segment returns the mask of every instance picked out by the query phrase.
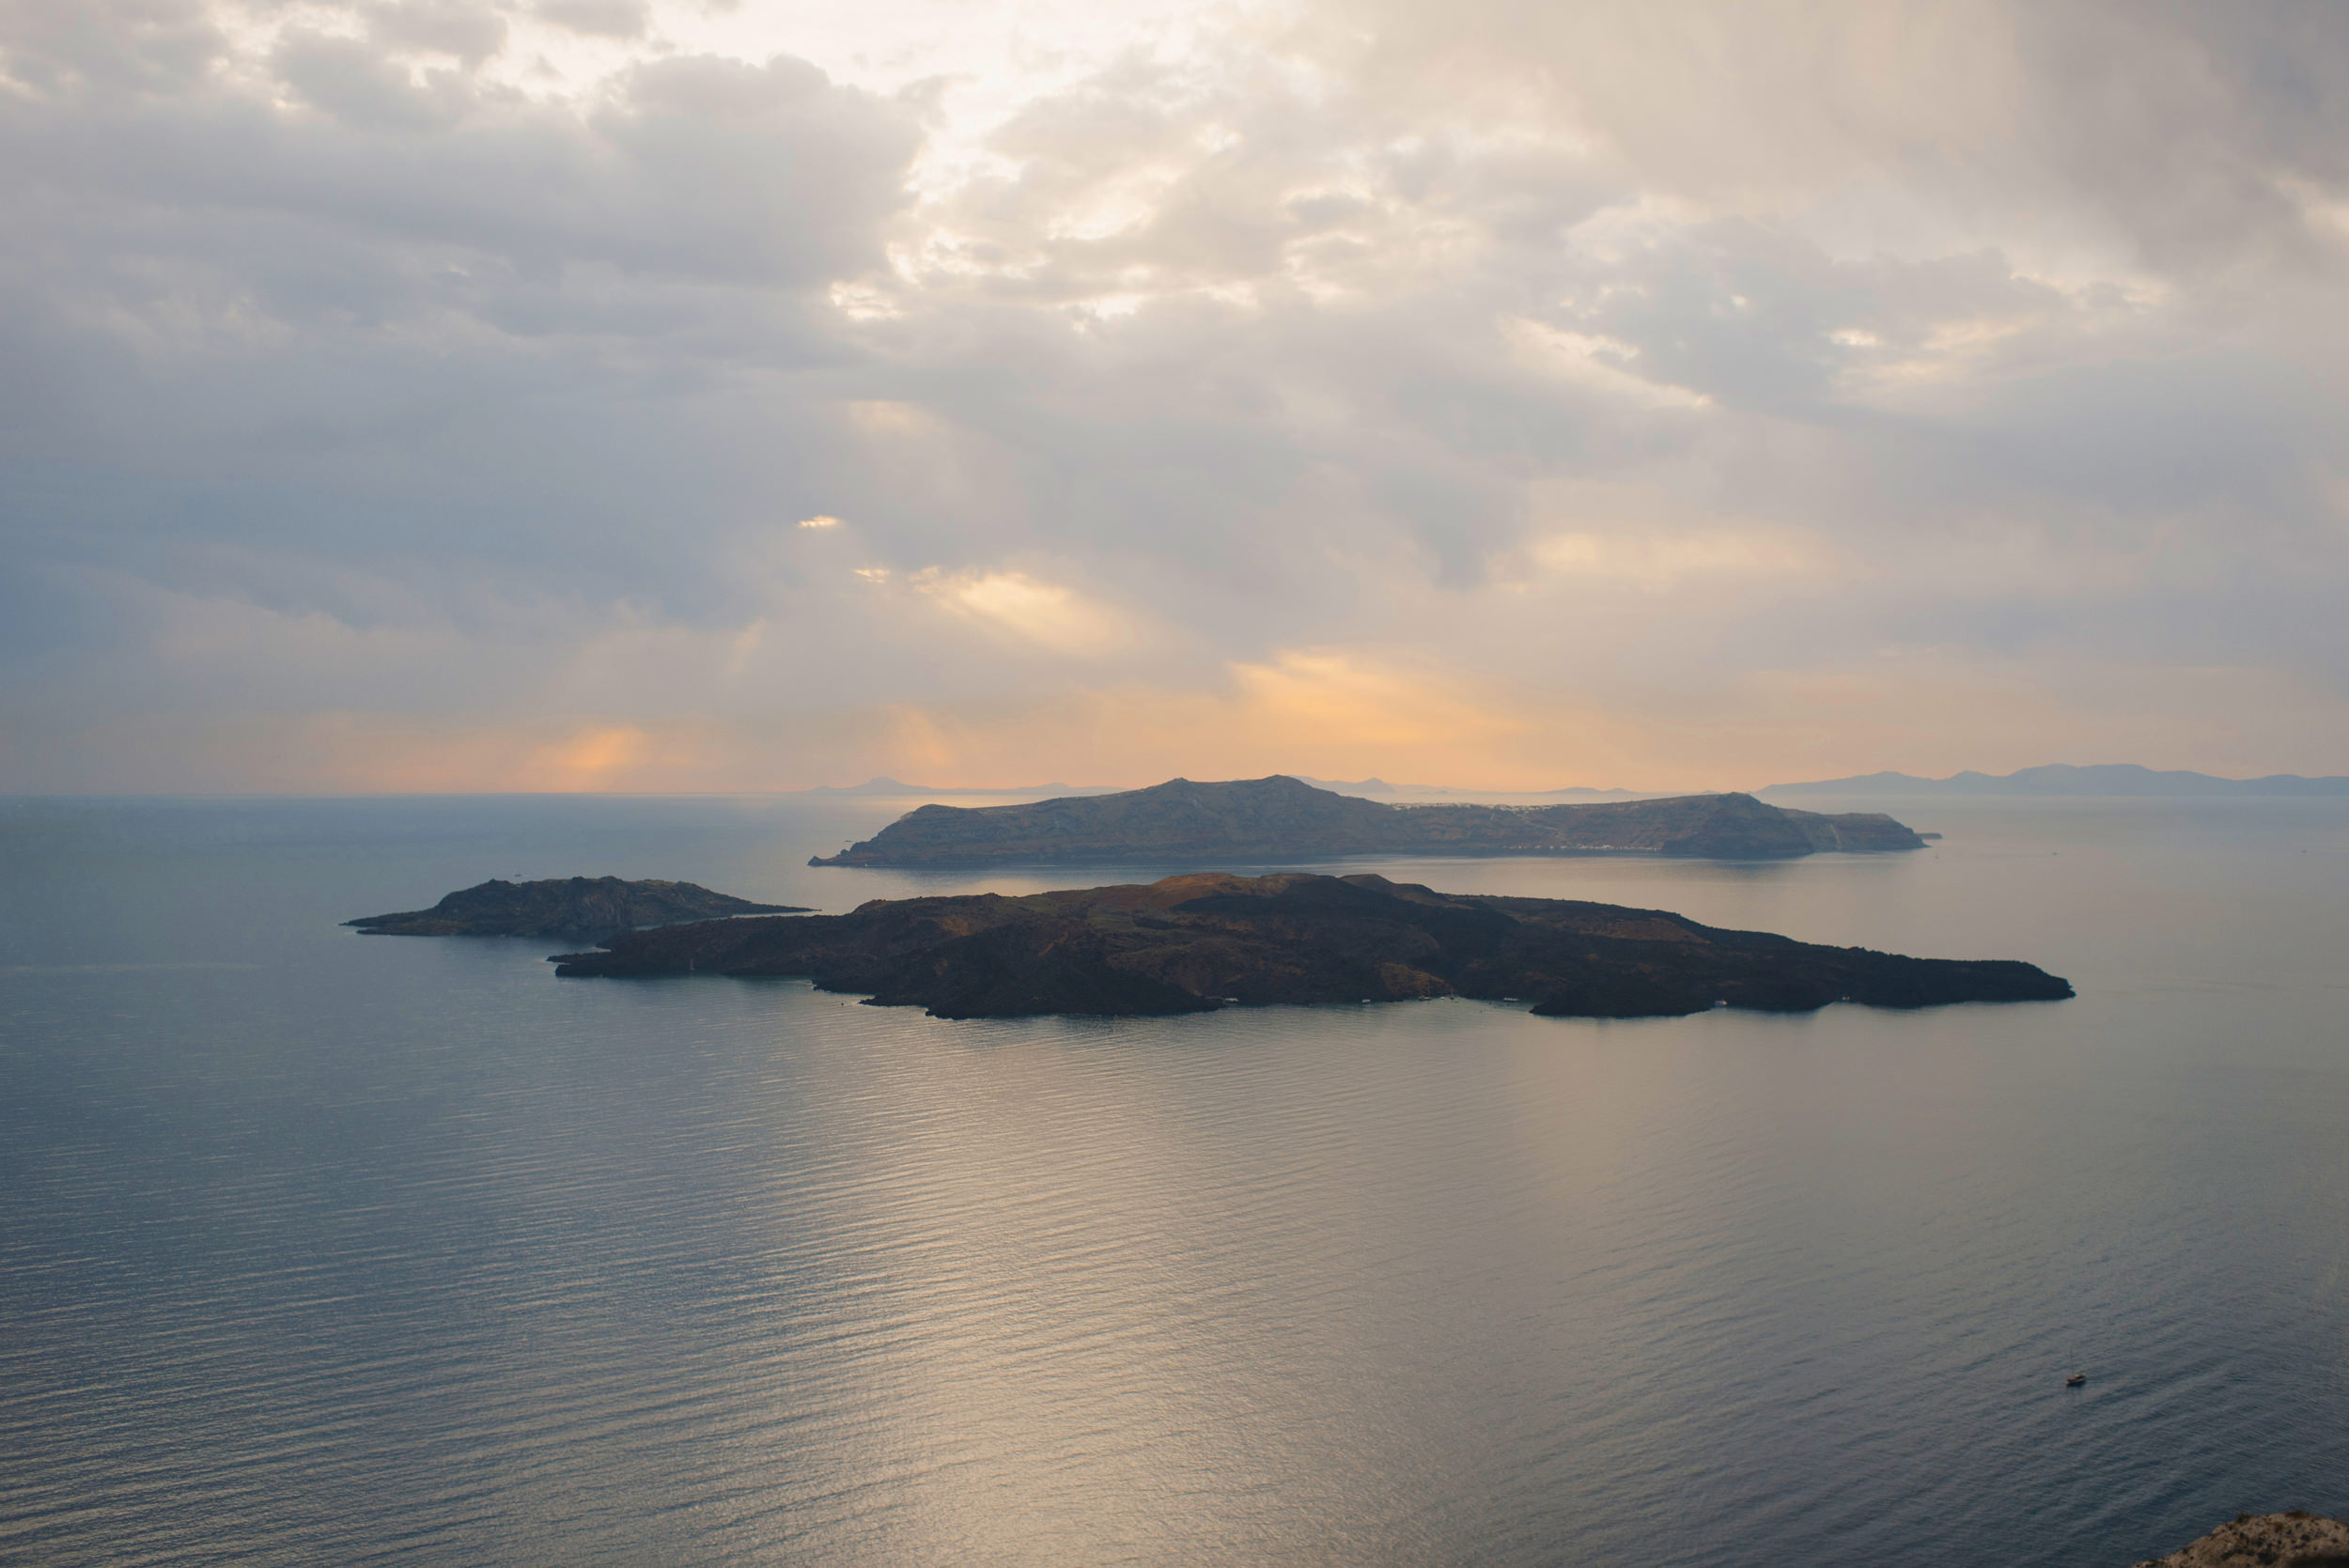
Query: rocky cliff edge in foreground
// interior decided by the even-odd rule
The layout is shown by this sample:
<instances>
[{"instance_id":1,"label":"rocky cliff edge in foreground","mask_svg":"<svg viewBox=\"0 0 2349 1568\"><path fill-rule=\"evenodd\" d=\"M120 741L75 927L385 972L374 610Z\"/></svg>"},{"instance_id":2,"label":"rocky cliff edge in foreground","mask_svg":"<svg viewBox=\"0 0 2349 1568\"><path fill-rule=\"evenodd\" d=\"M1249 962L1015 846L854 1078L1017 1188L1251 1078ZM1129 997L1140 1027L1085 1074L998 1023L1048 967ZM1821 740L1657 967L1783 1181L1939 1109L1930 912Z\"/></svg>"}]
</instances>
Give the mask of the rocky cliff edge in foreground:
<instances>
[{"instance_id":1,"label":"rocky cliff edge in foreground","mask_svg":"<svg viewBox=\"0 0 2349 1568\"><path fill-rule=\"evenodd\" d=\"M2135 1568L2349 1568L2349 1523L2296 1510L2287 1513L2256 1515L2243 1514L2177 1551L2137 1564Z\"/></svg>"},{"instance_id":2,"label":"rocky cliff edge in foreground","mask_svg":"<svg viewBox=\"0 0 2349 1568\"><path fill-rule=\"evenodd\" d=\"M1955 1002L2058 1000L2074 994L2067 983L2022 961L1924 959L1705 926L1675 914L1574 901L1442 893L1373 875L1245 877L1210 873L1128 885L1008 897L989 894L872 901L848 915L720 922L640 932L557 960L562 976L751 975L810 977L823 990L865 994L878 1005L921 1005L939 1017L1172 1014L1238 1003L1361 1002L1452 996L1529 1002L1539 1015L1610 1017L1680 1016L1720 1005L1780 1012L1809 1011L1841 1000L1899 1009Z\"/></svg>"}]
</instances>

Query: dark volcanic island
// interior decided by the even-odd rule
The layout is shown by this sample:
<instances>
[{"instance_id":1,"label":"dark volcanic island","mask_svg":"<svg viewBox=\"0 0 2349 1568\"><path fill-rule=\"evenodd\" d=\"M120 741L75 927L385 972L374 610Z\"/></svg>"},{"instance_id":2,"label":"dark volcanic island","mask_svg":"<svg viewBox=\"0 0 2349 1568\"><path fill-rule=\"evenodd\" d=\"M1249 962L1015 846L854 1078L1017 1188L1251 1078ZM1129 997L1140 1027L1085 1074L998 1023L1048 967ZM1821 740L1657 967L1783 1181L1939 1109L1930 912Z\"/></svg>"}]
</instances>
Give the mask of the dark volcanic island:
<instances>
[{"instance_id":1,"label":"dark volcanic island","mask_svg":"<svg viewBox=\"0 0 2349 1568\"><path fill-rule=\"evenodd\" d=\"M753 914L800 913L802 907L754 903L685 882L576 877L514 883L495 879L445 895L433 908L365 917L343 923L366 934L443 936L599 937L645 927Z\"/></svg>"},{"instance_id":2,"label":"dark volcanic island","mask_svg":"<svg viewBox=\"0 0 2349 1568\"><path fill-rule=\"evenodd\" d=\"M1577 805L1386 804L1322 790L1284 775L1257 780L1202 784L1180 779L1132 792L979 808L926 804L835 856L812 859L815 865L874 866L1237 862L1291 862L1368 855L1520 855L1625 854L1735 859L1787 859L1823 851L1876 852L1921 848L1925 840L1888 815L1858 813L1828 815L1780 808L1738 793Z\"/></svg>"},{"instance_id":3,"label":"dark volcanic island","mask_svg":"<svg viewBox=\"0 0 2349 1568\"><path fill-rule=\"evenodd\" d=\"M1675 914L1582 902L1490 895L1449 895L1373 875L1241 877L1212 872L1134 885L1008 896L987 894L873 901L846 915L723 921L637 932L554 960L565 976L805 976L825 991L868 993L873 1004L922 1006L939 1017L1158 1015L1208 1010L1226 1003L1352 1002L1447 997L1531 1001L1536 1014L1595 1017L1676 1017L1720 1005L1780 1012L1809 1011L1841 1000L1902 1009L1953 1002L2062 1000L2074 994L2068 983L2025 962L1923 959L1705 926Z\"/></svg>"}]
</instances>

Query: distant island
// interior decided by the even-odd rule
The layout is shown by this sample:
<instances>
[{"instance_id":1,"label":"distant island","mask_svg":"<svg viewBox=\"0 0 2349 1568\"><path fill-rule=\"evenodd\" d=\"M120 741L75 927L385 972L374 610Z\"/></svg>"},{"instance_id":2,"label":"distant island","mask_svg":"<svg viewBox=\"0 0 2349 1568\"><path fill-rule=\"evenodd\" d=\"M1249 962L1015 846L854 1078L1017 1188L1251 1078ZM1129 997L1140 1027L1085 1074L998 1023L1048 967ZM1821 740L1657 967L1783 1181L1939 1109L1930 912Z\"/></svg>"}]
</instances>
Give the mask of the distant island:
<instances>
[{"instance_id":1,"label":"distant island","mask_svg":"<svg viewBox=\"0 0 2349 1568\"><path fill-rule=\"evenodd\" d=\"M803 907L753 903L685 882L577 877L512 883L496 878L446 895L431 908L359 918L343 923L366 934L436 936L600 937L644 927L746 915L804 912Z\"/></svg>"},{"instance_id":2,"label":"distant island","mask_svg":"<svg viewBox=\"0 0 2349 1568\"><path fill-rule=\"evenodd\" d=\"M837 855L811 858L811 865L868 866L1311 861L1366 855L1527 855L1616 854L1735 859L1786 859L1824 851L1883 852L1923 847L1923 839L1887 815L1869 813L1822 815L1769 805L1743 793L1573 805L1390 804L1334 793L1283 774L1256 780L1202 784L1179 779L1144 789L981 808L925 804Z\"/></svg>"},{"instance_id":3,"label":"distant island","mask_svg":"<svg viewBox=\"0 0 2349 1568\"><path fill-rule=\"evenodd\" d=\"M2349 1563L2349 1523L2301 1510L2261 1515L2242 1514L2186 1546L2158 1559L2139 1562L2135 1568L2341 1568Z\"/></svg>"},{"instance_id":4,"label":"distant island","mask_svg":"<svg viewBox=\"0 0 2349 1568\"><path fill-rule=\"evenodd\" d=\"M1137 884L1007 897L988 894L873 901L846 915L733 921L667 927L610 939L602 951L557 956L560 976L807 976L822 990L868 994L873 1004L918 1006L946 1019L1055 1014L1130 1016L1190 1013L1230 1004L1387 1001L1455 996L1506 1001L1527 999L1542 1016L1609 1017L1681 1016L1721 1005L1775 1012L1810 1011L1841 1000L1899 1009L1968 1001L2053 1001L2074 995L2069 984L2024 961L1924 959L1704 926L1676 914L1581 902L1492 895L1452 895L1371 875L1334 877L1298 873L1254 877L1209 872Z\"/></svg>"},{"instance_id":5,"label":"distant island","mask_svg":"<svg viewBox=\"0 0 2349 1568\"><path fill-rule=\"evenodd\" d=\"M1829 780L1771 785L1760 793L1778 795L1850 795L1928 794L2150 797L2349 797L2349 777L2282 775L2236 780L2185 770L2157 770L2130 763L2090 766L2048 765L1997 777L1969 769L1939 780L1890 771Z\"/></svg>"}]
</instances>

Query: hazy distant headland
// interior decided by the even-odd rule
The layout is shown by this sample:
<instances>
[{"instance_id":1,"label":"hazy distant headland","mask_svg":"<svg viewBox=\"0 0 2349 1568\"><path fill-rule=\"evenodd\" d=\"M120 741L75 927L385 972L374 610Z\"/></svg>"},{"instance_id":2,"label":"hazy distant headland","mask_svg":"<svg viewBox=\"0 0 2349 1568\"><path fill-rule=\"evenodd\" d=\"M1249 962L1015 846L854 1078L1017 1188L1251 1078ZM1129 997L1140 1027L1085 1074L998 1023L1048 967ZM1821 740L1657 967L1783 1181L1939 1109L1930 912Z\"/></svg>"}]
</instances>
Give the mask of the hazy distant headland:
<instances>
[{"instance_id":1,"label":"hazy distant headland","mask_svg":"<svg viewBox=\"0 0 2349 1568\"><path fill-rule=\"evenodd\" d=\"M1073 863L1310 861L1365 855L1524 855L1619 854L1735 859L1788 859L1823 851L1882 852L1922 847L1922 838L1887 815L1869 813L1825 815L1781 808L1737 793L1585 804L1512 805L1379 802L1315 787L1291 776L1204 784L1179 779L1141 790L978 808L926 804L835 856L812 858L816 865L877 866Z\"/></svg>"},{"instance_id":2,"label":"hazy distant headland","mask_svg":"<svg viewBox=\"0 0 2349 1568\"><path fill-rule=\"evenodd\" d=\"M1891 794L2151 797L2349 797L2349 777L2280 774L2238 780L2186 770L2158 770L2136 764L2070 765L2058 763L1995 776L1971 769L1937 779L1892 770L1831 779L1768 784L1751 792L1756 796L1806 794L1863 796ZM1343 782L1295 774L1280 775L1335 795L1404 804L1509 801L1517 805L1578 802L1637 801L1687 799L1671 791L1571 786L1542 790L1489 789L1423 784L1395 784L1377 777ZM1139 793L1116 785L1073 785L1060 783L994 787L922 785L881 776L852 786L815 786L799 794L833 798L1084 797Z\"/></svg>"},{"instance_id":3,"label":"hazy distant headland","mask_svg":"<svg viewBox=\"0 0 2349 1568\"><path fill-rule=\"evenodd\" d=\"M559 956L558 975L616 977L692 974L808 977L822 990L868 994L874 1004L921 1006L944 1018L1047 1015L1145 1016L1204 1011L1233 1003L1330 1003L1462 997L1532 1003L1538 1015L1609 1017L1681 1016L1721 1006L1781 1012L1811 1011L1839 1001L1904 1008L1968 1001L2050 1001L2073 996L2069 984L2024 961L1939 960L1802 943L1781 936L1711 928L1676 914L1576 901L1443 893L1374 875L1241 877L1209 872L1131 885L1008 897L987 894L873 901L846 915L724 921L661 928L608 939L604 951Z\"/></svg>"},{"instance_id":4,"label":"hazy distant headland","mask_svg":"<svg viewBox=\"0 0 2349 1568\"><path fill-rule=\"evenodd\" d=\"M2143 797L2349 797L2349 777L2280 775L2237 780L2185 770L2157 770L2135 764L2077 766L2057 764L2022 769L2000 777L1969 770L1938 780L1890 771L1829 780L1770 785L1758 793L1843 795L1925 794Z\"/></svg>"}]
</instances>

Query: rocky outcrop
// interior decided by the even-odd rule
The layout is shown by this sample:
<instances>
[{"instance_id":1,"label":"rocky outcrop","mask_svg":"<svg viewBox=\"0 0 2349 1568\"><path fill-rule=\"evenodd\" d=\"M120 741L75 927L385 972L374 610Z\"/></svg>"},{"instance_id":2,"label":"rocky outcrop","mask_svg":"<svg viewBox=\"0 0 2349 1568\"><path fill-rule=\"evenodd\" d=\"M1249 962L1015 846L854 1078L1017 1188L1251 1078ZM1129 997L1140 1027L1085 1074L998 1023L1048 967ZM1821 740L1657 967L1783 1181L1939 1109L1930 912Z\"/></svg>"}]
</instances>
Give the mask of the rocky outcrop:
<instances>
[{"instance_id":1,"label":"rocky outcrop","mask_svg":"<svg viewBox=\"0 0 2349 1568\"><path fill-rule=\"evenodd\" d=\"M2349 1568L2349 1523L2297 1510L2263 1515L2243 1514L2173 1553L2139 1563L2135 1568Z\"/></svg>"},{"instance_id":2,"label":"rocky outcrop","mask_svg":"<svg viewBox=\"0 0 2349 1568\"><path fill-rule=\"evenodd\" d=\"M867 840L811 865L875 866L1221 862L1292 862L1391 854L1470 855L1632 854L1738 859L1786 859L1825 851L1872 852L1922 847L1921 838L1882 814L1821 815L1775 807L1742 793L1575 805L1513 806L1381 803L1323 790L1284 775L1257 780L1203 784L1179 779L1143 790L983 808L923 805Z\"/></svg>"},{"instance_id":3,"label":"rocky outcrop","mask_svg":"<svg viewBox=\"0 0 2349 1568\"><path fill-rule=\"evenodd\" d=\"M691 883L658 880L630 881L606 877L513 882L495 879L448 894L428 909L364 917L343 923L366 934L422 936L507 936L593 939L644 927L742 915L803 912L802 907L759 904L723 894Z\"/></svg>"},{"instance_id":4,"label":"rocky outcrop","mask_svg":"<svg viewBox=\"0 0 2349 1568\"><path fill-rule=\"evenodd\" d=\"M1444 893L1371 875L1239 877L1216 872L1128 885L1008 897L991 894L870 902L848 915L723 922L641 932L555 959L566 977L698 974L806 976L825 990L866 994L879 1005L918 1005L941 1017L1170 1014L1239 1003L1381 1001L1453 996L1532 1002L1538 1015L1611 1017L1675 1016L1723 1006L1783 1012L1812 1010L1838 1001L1904 1008L1964 1001L2056 1000L2072 996L2070 985L2025 962L1923 959L1705 926L1675 914L1571 901Z\"/></svg>"}]
</instances>

